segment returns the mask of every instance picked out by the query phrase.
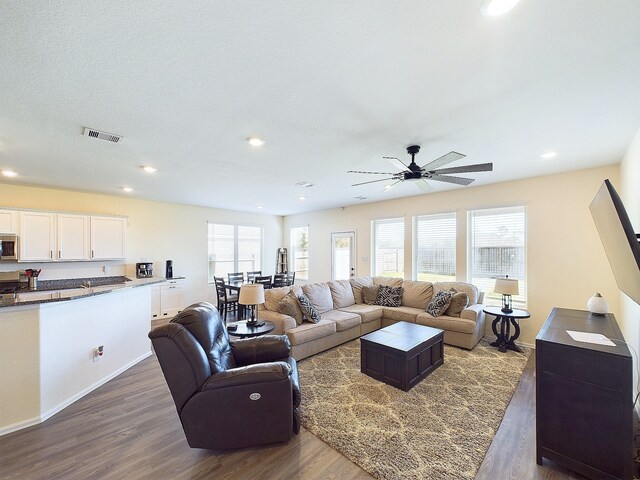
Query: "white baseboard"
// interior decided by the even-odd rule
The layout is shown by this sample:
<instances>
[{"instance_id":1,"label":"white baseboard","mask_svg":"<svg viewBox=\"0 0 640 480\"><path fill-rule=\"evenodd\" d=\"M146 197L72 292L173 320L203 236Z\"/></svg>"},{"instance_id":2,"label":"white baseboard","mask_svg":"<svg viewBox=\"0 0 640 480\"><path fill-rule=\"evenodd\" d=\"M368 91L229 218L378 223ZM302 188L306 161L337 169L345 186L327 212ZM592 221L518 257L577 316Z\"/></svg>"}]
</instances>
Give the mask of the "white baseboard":
<instances>
[{"instance_id":1,"label":"white baseboard","mask_svg":"<svg viewBox=\"0 0 640 480\"><path fill-rule=\"evenodd\" d=\"M0 428L0 436L8 434L43 422L70 405L114 378L153 354L149 351L120 368L86 388L71 397L45 412L42 412L39 417L35 417Z\"/></svg>"}]
</instances>

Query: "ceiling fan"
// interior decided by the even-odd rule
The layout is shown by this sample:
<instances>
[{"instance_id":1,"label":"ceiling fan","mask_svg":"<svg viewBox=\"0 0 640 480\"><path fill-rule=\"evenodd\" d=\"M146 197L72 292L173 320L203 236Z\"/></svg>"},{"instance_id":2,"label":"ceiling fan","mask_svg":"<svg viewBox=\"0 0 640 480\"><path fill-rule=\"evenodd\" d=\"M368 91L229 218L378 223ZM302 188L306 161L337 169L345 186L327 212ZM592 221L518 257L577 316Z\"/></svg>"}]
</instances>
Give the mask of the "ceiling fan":
<instances>
[{"instance_id":1,"label":"ceiling fan","mask_svg":"<svg viewBox=\"0 0 640 480\"><path fill-rule=\"evenodd\" d=\"M452 151L420 167L415 162L415 155L420 151L420 146L416 145L407 146L407 152L411 157L411 162L408 166L395 157L382 157L389 161L392 165L401 171L396 173L383 172L349 171L346 173L360 173L382 175L390 175L390 177L378 180L374 180L351 185L356 186L385 181L396 181L393 183L386 185L382 192L386 191L398 183L408 180L413 181L423 192L428 192L434 189L425 180L427 179L467 186L474 181L474 179L447 175L457 173L493 171L493 163L476 164L464 166L444 168L438 168L455 161L463 158L467 155Z\"/></svg>"}]
</instances>

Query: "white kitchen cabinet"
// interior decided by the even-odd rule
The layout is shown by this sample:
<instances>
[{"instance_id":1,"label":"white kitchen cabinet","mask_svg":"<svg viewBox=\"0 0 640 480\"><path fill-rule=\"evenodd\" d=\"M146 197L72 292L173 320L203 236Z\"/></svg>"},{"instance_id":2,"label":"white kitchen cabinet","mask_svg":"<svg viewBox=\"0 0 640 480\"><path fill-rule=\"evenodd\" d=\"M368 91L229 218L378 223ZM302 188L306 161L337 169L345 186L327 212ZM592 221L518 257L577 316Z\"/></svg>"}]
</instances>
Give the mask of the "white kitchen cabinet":
<instances>
[{"instance_id":1,"label":"white kitchen cabinet","mask_svg":"<svg viewBox=\"0 0 640 480\"><path fill-rule=\"evenodd\" d=\"M20 224L19 261L34 261L41 262L54 260L54 253L56 250L56 235L55 222L56 216L54 213L42 212L32 212L24 211L20 213Z\"/></svg>"},{"instance_id":2,"label":"white kitchen cabinet","mask_svg":"<svg viewBox=\"0 0 640 480\"><path fill-rule=\"evenodd\" d=\"M98 260L121 259L126 258L126 235L127 219L120 217L106 217L90 216L91 246L91 260Z\"/></svg>"},{"instance_id":3,"label":"white kitchen cabinet","mask_svg":"<svg viewBox=\"0 0 640 480\"><path fill-rule=\"evenodd\" d=\"M18 226L19 220L19 216L17 211L5 210L0 210L0 234L9 233L18 234L19 232Z\"/></svg>"},{"instance_id":4,"label":"white kitchen cabinet","mask_svg":"<svg viewBox=\"0 0 640 480\"><path fill-rule=\"evenodd\" d=\"M90 217L81 215L65 214L57 214L57 251L55 255L59 261L71 260L90 260Z\"/></svg>"},{"instance_id":5,"label":"white kitchen cabinet","mask_svg":"<svg viewBox=\"0 0 640 480\"><path fill-rule=\"evenodd\" d=\"M156 319L160 318L161 313L160 300L160 286L153 286L151 289L151 313L152 319Z\"/></svg>"},{"instance_id":6,"label":"white kitchen cabinet","mask_svg":"<svg viewBox=\"0 0 640 480\"><path fill-rule=\"evenodd\" d=\"M159 289L159 311L160 313L158 318L168 319L178 314L183 308L183 279L171 279L173 280L168 280L166 284L162 284ZM153 305L153 298L152 300L152 307Z\"/></svg>"}]
</instances>

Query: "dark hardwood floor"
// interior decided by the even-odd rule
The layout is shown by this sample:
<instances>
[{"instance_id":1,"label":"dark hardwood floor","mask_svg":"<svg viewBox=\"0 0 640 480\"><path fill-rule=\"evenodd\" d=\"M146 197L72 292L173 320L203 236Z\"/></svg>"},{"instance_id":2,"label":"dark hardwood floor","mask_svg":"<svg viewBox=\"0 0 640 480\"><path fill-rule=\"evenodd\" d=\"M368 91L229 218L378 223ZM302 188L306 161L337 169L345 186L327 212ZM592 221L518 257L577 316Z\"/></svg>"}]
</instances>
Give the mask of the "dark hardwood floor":
<instances>
[{"instance_id":1,"label":"dark hardwood floor","mask_svg":"<svg viewBox=\"0 0 640 480\"><path fill-rule=\"evenodd\" d=\"M83 398L40 425L0 437L0 479L137 479L338 479L345 480L374 478L304 429L288 443L236 451L211 451L188 448L169 392L156 359L152 356ZM548 464L541 467L535 464L535 397L534 356L532 356L499 430L477 475L476 479L577 479L582 477Z\"/></svg>"}]
</instances>

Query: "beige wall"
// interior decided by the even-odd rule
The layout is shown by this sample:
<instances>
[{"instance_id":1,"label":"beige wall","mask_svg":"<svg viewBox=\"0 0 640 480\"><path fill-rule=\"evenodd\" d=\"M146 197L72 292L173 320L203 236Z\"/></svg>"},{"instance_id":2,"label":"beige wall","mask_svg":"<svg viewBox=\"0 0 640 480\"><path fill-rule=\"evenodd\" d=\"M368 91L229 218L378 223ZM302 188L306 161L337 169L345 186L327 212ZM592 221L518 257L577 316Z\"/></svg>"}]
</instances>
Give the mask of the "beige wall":
<instances>
[{"instance_id":1,"label":"beige wall","mask_svg":"<svg viewBox=\"0 0 640 480\"><path fill-rule=\"evenodd\" d=\"M640 189L638 183L640 180L640 128L628 149L621 165L621 189L618 189L622 197L626 209L636 233L640 233ZM634 348L636 352L640 352L640 305L636 303L625 294L620 292L622 313L618 318L625 340ZM637 378L633 385L637 385Z\"/></svg>"},{"instance_id":2,"label":"beige wall","mask_svg":"<svg viewBox=\"0 0 640 480\"><path fill-rule=\"evenodd\" d=\"M357 275L370 275L371 219L405 217L405 278L412 277L412 216L457 210L458 220L457 270L459 280L465 280L466 230L466 212L470 209L518 205L526 205L528 234L528 309L532 315L531 319L522 321L522 342L533 344L539 330L553 306L585 309L588 298L597 290L608 300L612 313L619 314L620 295L597 232L589 211L588 206L604 179L609 177L615 185L619 185L619 165L484 186L460 188L443 192L285 217L285 238L288 238L289 228L308 225L310 246L310 281L324 281L331 278L330 233L340 231L355 230L357 235ZM413 188L410 184L400 188Z\"/></svg>"},{"instance_id":3,"label":"beige wall","mask_svg":"<svg viewBox=\"0 0 640 480\"><path fill-rule=\"evenodd\" d=\"M154 263L154 276L164 277L165 261L170 258L174 263L174 276L185 275L184 305L205 300L215 302L215 289L208 286L207 257L207 222L254 225L263 227L264 242L263 251L263 270L268 273L275 271L276 249L281 246L283 222L282 216L258 214L140 200L132 198L94 194L73 191L0 184L0 208L5 207L27 208L86 213L125 215L129 218L126 262L77 262L26 264L11 262L0 262L0 271L10 271L28 268L43 268L41 279L72 278L104 275L102 265L111 266L111 275L126 274L135 276L135 263L140 262L143 257Z\"/></svg>"}]
</instances>

